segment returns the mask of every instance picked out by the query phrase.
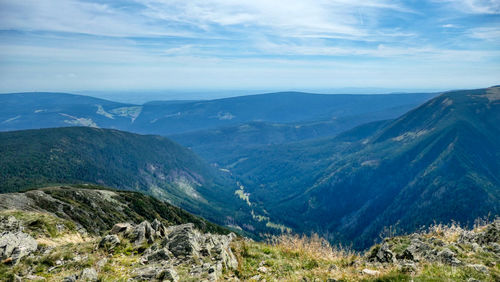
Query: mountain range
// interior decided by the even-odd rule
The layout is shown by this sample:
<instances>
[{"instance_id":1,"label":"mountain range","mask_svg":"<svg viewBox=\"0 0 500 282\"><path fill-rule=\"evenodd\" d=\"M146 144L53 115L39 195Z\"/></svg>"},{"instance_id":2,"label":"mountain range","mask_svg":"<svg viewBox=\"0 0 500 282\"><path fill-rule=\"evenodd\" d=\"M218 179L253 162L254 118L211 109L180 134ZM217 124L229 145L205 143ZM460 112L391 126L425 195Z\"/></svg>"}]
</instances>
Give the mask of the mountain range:
<instances>
[{"instance_id":1,"label":"mountain range","mask_svg":"<svg viewBox=\"0 0 500 282\"><path fill-rule=\"evenodd\" d=\"M50 183L95 183L122 189L144 192L168 201L215 222L258 237L262 234L288 230L303 233L316 232L336 243L351 244L358 250L368 247L389 229L400 233L409 232L434 222L449 222L453 220L470 225L478 217L498 215L500 208L500 146L497 141L500 135L500 87L491 87L486 89L451 91L430 99L434 94L382 95L315 95L299 93L268 94L207 101L150 102L143 105L111 104L91 98L84 103L68 106L53 99L43 106L36 101L41 94L7 94L33 96L33 103L20 112L13 103L3 115L2 130L45 127L44 122L53 126L69 125L66 114L92 123L84 125L111 127L143 133L166 135L183 145L191 147L192 151L164 137L134 134L116 130L78 127L0 132L2 192L17 191ZM37 120L38 113L43 113L47 118ZM79 115L70 109L82 110Z\"/></svg>"}]
</instances>

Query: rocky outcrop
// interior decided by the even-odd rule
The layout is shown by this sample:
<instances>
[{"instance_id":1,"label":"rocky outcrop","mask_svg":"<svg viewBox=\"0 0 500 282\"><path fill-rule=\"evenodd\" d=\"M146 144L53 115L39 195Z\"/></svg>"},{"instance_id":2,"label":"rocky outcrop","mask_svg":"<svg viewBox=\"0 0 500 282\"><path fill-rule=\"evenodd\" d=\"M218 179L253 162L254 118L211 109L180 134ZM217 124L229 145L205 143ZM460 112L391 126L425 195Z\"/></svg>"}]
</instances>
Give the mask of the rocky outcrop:
<instances>
[{"instance_id":1,"label":"rocky outcrop","mask_svg":"<svg viewBox=\"0 0 500 282\"><path fill-rule=\"evenodd\" d=\"M109 235L103 239L104 241L108 241L108 236L121 236L128 239L136 245L140 245L146 243L150 245L144 252L141 259L141 263L147 266L136 270L134 279L141 280L158 280L177 281L178 277L175 268L180 265L184 265L190 268L189 275L196 278L214 281L222 274L223 269L237 269L238 263L230 247L230 243L237 236L233 234L227 235L217 235L208 233L204 234L197 230L192 223L168 227L168 228L156 219L152 224L146 221L134 226L121 223L114 226L112 230L113 235Z\"/></svg>"},{"instance_id":2,"label":"rocky outcrop","mask_svg":"<svg viewBox=\"0 0 500 282\"><path fill-rule=\"evenodd\" d=\"M459 259L460 255L471 251L478 252L487 252L492 256L500 260L500 220L496 220L480 231L473 231L456 228L455 233L456 241L451 241L445 242L437 237L417 233L407 236L391 238L384 240L383 244L375 247L367 254L366 258L368 262L375 263L397 263L401 269L407 269L409 273L415 268L415 264L424 261L454 266L462 266L466 264ZM473 264L469 265L474 269L485 270L480 265Z\"/></svg>"},{"instance_id":3,"label":"rocky outcrop","mask_svg":"<svg viewBox=\"0 0 500 282\"><path fill-rule=\"evenodd\" d=\"M21 231L23 228L20 222L10 215L9 217L3 217L0 221L0 260L4 263L13 264L17 264L19 260L33 252L37 250L38 244L36 240L31 236Z\"/></svg>"}]
</instances>

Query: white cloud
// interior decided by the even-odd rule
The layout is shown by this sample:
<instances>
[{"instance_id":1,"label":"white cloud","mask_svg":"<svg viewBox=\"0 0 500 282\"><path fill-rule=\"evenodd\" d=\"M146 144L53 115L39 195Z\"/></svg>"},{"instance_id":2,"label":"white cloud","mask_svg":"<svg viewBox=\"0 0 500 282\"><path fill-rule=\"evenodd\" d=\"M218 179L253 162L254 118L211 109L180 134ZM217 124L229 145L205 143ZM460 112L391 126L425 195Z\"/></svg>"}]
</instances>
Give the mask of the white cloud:
<instances>
[{"instance_id":1,"label":"white cloud","mask_svg":"<svg viewBox=\"0 0 500 282\"><path fill-rule=\"evenodd\" d=\"M299 0L276 1L264 0L243 1L235 0L132 0L144 7L132 10L119 8L105 4L74 0L26 0L20 1L0 0L0 29L56 31L111 36L176 36L195 37L220 35L218 28L241 28L237 30L252 35L252 32L280 36L294 35L299 36L313 36L361 38L368 35L374 27L367 24L376 25L379 10L390 10L401 13L413 13L414 11L393 1L381 0L350 1L346 0L319 0L315 1Z\"/></svg>"}]
</instances>

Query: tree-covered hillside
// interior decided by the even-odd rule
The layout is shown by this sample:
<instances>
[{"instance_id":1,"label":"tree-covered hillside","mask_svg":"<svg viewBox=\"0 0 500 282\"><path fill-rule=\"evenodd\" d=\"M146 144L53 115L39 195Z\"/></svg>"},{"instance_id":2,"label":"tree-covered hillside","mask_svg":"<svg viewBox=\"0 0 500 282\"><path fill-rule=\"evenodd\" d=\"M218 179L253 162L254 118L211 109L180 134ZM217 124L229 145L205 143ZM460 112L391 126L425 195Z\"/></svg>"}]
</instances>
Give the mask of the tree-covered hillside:
<instances>
[{"instance_id":1,"label":"tree-covered hillside","mask_svg":"<svg viewBox=\"0 0 500 282\"><path fill-rule=\"evenodd\" d=\"M0 133L0 191L5 193L43 186L53 183L92 183L125 190L140 191L168 201L189 211L221 224L231 224L235 225L252 222L251 213L246 204L235 195L236 183L206 163L189 150L164 137L139 135L115 130L99 129L84 127L61 128L8 132ZM264 222L261 227L265 228Z\"/></svg>"},{"instance_id":2,"label":"tree-covered hillside","mask_svg":"<svg viewBox=\"0 0 500 282\"><path fill-rule=\"evenodd\" d=\"M472 223L475 218L490 215L497 215L500 211L500 122L500 87L446 93L393 121L366 125L332 138L308 142L264 147L257 150L251 150L235 159L227 159L224 164L235 174L239 175L252 202L265 207L271 216L293 229L306 232L313 230L329 235L332 241L353 242L356 247L362 248L372 243L386 227L391 225L401 231L411 231L434 222L447 222L454 220L467 224Z\"/></svg>"}]
</instances>

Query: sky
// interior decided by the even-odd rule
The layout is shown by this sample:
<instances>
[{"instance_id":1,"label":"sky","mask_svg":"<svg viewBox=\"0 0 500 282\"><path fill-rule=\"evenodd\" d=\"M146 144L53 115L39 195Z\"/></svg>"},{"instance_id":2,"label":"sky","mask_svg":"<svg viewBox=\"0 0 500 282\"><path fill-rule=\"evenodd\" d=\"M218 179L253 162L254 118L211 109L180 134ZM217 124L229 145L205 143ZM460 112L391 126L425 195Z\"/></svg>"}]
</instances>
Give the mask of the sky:
<instances>
[{"instance_id":1,"label":"sky","mask_svg":"<svg viewBox=\"0 0 500 282\"><path fill-rule=\"evenodd\" d=\"M486 87L500 83L500 0L280 0L98 0L0 0L0 92L41 91L157 91L165 89L182 91L281 90L361 89L449 89Z\"/></svg>"}]
</instances>

